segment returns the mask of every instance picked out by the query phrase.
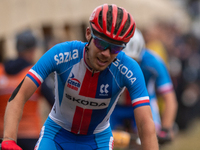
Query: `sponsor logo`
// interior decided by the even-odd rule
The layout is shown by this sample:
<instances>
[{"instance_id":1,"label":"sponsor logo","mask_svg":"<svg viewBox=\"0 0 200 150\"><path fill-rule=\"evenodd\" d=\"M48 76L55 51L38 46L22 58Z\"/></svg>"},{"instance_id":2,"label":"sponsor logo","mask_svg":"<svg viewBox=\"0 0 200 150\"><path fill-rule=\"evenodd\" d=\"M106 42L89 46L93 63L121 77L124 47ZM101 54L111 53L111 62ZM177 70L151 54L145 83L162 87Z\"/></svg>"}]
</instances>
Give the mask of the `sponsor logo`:
<instances>
[{"instance_id":1,"label":"sponsor logo","mask_svg":"<svg viewBox=\"0 0 200 150\"><path fill-rule=\"evenodd\" d=\"M100 87L100 93L106 93L106 95L109 91L106 89L110 86L108 84L104 85L103 83Z\"/></svg>"},{"instance_id":2,"label":"sponsor logo","mask_svg":"<svg viewBox=\"0 0 200 150\"><path fill-rule=\"evenodd\" d=\"M118 69L121 73L122 74L126 76L126 79L127 77L130 81L132 85L136 80L136 77L133 77L133 72L126 67L125 65L121 64L120 65L120 61L118 58L117 60L112 63L118 68Z\"/></svg>"},{"instance_id":3,"label":"sponsor logo","mask_svg":"<svg viewBox=\"0 0 200 150\"><path fill-rule=\"evenodd\" d=\"M75 49L71 52L72 51L68 52L60 53L59 54L54 56L54 60L56 61L56 65L57 65L68 62L74 59L78 58L78 51L79 50Z\"/></svg>"},{"instance_id":4,"label":"sponsor logo","mask_svg":"<svg viewBox=\"0 0 200 150\"><path fill-rule=\"evenodd\" d=\"M86 100L81 99L70 96L72 95L66 94L65 93L66 98L67 98L72 101L85 106L101 107L107 106L106 105L106 103L102 102L97 102Z\"/></svg>"},{"instance_id":5,"label":"sponsor logo","mask_svg":"<svg viewBox=\"0 0 200 150\"><path fill-rule=\"evenodd\" d=\"M67 87L71 88L72 89L78 91L78 88L80 88L81 83L78 79L74 78L74 74L72 72L71 75L67 81Z\"/></svg>"},{"instance_id":6,"label":"sponsor logo","mask_svg":"<svg viewBox=\"0 0 200 150\"><path fill-rule=\"evenodd\" d=\"M108 96L109 91L108 90L109 84L102 84L100 87L100 94L98 95L103 96Z\"/></svg>"}]
</instances>

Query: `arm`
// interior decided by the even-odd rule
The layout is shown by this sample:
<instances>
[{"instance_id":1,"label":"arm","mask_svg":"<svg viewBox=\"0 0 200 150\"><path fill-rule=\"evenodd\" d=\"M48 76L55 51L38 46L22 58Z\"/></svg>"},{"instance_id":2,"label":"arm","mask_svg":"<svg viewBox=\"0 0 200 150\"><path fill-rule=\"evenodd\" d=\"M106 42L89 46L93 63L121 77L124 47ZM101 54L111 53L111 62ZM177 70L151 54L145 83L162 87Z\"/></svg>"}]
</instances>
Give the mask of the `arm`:
<instances>
[{"instance_id":1,"label":"arm","mask_svg":"<svg viewBox=\"0 0 200 150\"><path fill-rule=\"evenodd\" d=\"M176 117L177 109L178 106L176 96L173 90L167 93L165 93L161 95L163 99L165 104L163 113L162 114L162 128L171 129L173 128L174 122Z\"/></svg>"},{"instance_id":2,"label":"arm","mask_svg":"<svg viewBox=\"0 0 200 150\"><path fill-rule=\"evenodd\" d=\"M143 107L139 107L135 109L134 108L134 113L137 126L140 139L141 139L142 150L157 150L159 149L158 144L155 128L155 126L152 117L151 110L149 106L141 106Z\"/></svg>"},{"instance_id":3,"label":"arm","mask_svg":"<svg viewBox=\"0 0 200 150\"><path fill-rule=\"evenodd\" d=\"M10 99L7 105L4 118L4 132L3 141L13 139L16 141L17 137L18 124L19 124L23 111L24 104L26 103L26 102L35 91L37 88L37 87L30 78L26 77L22 83L21 86L18 86L18 91L16 91L16 95L11 95L14 97L10 98Z\"/></svg>"}]
</instances>

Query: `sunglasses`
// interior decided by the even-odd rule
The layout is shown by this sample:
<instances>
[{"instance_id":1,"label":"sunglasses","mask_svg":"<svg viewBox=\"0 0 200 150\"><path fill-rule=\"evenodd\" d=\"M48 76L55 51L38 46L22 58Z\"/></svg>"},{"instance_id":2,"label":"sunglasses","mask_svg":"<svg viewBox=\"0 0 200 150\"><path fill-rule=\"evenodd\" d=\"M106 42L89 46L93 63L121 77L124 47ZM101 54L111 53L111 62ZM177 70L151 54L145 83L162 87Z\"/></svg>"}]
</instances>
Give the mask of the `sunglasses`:
<instances>
[{"instance_id":1,"label":"sunglasses","mask_svg":"<svg viewBox=\"0 0 200 150\"><path fill-rule=\"evenodd\" d=\"M110 49L110 51L112 54L116 54L123 50L124 49L126 45L125 44L119 45L108 42L94 35L92 29L91 30L91 35L94 40L94 43L97 48L103 51L107 49Z\"/></svg>"}]
</instances>

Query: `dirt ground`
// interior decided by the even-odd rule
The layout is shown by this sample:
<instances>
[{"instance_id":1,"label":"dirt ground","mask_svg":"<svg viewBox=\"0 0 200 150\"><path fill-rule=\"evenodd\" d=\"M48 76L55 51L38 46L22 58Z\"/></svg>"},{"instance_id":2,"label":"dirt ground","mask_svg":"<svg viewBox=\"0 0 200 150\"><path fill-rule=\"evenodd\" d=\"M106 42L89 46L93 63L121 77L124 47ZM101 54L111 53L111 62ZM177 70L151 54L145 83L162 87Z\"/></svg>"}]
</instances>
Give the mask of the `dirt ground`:
<instances>
[{"instance_id":1,"label":"dirt ground","mask_svg":"<svg viewBox=\"0 0 200 150\"><path fill-rule=\"evenodd\" d=\"M166 145L161 146L160 149L161 150L200 150L200 119L197 119L193 121L188 129L184 131L180 131L176 136L174 141ZM133 143L131 143L129 147L130 148L122 149L116 148L113 150L139 150L142 148L139 146L137 146Z\"/></svg>"},{"instance_id":2,"label":"dirt ground","mask_svg":"<svg viewBox=\"0 0 200 150\"><path fill-rule=\"evenodd\" d=\"M171 143L168 145L166 145L160 148L160 150L200 150L200 119L195 119L197 120L194 120L188 129L184 131L179 132L176 136L175 140Z\"/></svg>"}]
</instances>

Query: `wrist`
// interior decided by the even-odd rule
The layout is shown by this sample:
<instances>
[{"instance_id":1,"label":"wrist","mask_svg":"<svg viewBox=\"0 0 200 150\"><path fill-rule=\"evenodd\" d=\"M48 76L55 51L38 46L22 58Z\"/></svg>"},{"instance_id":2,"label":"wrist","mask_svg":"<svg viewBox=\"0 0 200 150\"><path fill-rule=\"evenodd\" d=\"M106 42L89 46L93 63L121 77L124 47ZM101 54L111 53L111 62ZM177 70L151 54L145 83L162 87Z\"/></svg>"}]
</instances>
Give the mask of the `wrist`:
<instances>
[{"instance_id":1,"label":"wrist","mask_svg":"<svg viewBox=\"0 0 200 150\"><path fill-rule=\"evenodd\" d=\"M161 131L170 132L171 130L171 128L167 128L163 127L162 126Z\"/></svg>"},{"instance_id":2,"label":"wrist","mask_svg":"<svg viewBox=\"0 0 200 150\"><path fill-rule=\"evenodd\" d=\"M16 140L12 138L8 137L5 137L1 140L4 141L9 140L17 142L16 141Z\"/></svg>"}]
</instances>

